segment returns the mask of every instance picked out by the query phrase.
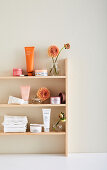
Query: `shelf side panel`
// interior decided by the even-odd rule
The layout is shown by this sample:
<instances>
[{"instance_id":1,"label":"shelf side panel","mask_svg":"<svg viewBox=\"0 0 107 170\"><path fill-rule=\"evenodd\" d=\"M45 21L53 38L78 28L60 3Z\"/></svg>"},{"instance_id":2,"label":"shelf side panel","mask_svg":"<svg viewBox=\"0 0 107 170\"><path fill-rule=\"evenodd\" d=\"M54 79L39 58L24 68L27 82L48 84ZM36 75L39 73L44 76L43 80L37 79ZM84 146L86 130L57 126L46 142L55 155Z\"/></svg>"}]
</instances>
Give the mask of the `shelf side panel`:
<instances>
[{"instance_id":1,"label":"shelf side panel","mask_svg":"<svg viewBox=\"0 0 107 170\"><path fill-rule=\"evenodd\" d=\"M66 79L65 84L66 98L66 122L65 129L66 133L65 138L65 155L68 156L68 59L65 60L65 65Z\"/></svg>"}]
</instances>

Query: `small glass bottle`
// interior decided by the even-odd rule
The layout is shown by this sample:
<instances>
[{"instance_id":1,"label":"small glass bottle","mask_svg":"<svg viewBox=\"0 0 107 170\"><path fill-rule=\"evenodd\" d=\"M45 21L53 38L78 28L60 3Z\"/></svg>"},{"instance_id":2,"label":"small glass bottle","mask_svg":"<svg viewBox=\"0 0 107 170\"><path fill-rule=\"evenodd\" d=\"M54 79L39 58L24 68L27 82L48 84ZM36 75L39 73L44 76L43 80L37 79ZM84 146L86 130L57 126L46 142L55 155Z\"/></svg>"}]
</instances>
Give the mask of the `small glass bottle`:
<instances>
[{"instance_id":1,"label":"small glass bottle","mask_svg":"<svg viewBox=\"0 0 107 170\"><path fill-rule=\"evenodd\" d=\"M42 102L39 98L35 97L32 98L32 103L35 104L41 104Z\"/></svg>"},{"instance_id":2,"label":"small glass bottle","mask_svg":"<svg viewBox=\"0 0 107 170\"><path fill-rule=\"evenodd\" d=\"M54 123L53 126L53 131L60 132L61 132L63 127L61 123L60 123L56 125L56 123Z\"/></svg>"}]
</instances>

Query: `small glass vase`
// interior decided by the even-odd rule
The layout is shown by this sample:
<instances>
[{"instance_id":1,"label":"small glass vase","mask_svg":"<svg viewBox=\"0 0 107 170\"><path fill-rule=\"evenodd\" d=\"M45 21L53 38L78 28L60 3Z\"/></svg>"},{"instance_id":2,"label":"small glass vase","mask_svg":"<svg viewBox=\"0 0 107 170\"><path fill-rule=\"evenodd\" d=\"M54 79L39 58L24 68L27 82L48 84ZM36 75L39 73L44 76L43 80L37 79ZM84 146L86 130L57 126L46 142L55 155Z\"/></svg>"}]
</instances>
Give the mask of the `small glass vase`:
<instances>
[{"instance_id":1,"label":"small glass vase","mask_svg":"<svg viewBox=\"0 0 107 170\"><path fill-rule=\"evenodd\" d=\"M39 98L35 97L32 98L32 103L35 104L41 104L42 102Z\"/></svg>"},{"instance_id":2,"label":"small glass vase","mask_svg":"<svg viewBox=\"0 0 107 170\"><path fill-rule=\"evenodd\" d=\"M50 70L50 75L53 76L58 76L59 75L59 71L58 64L57 62L53 62L51 67Z\"/></svg>"},{"instance_id":3,"label":"small glass vase","mask_svg":"<svg viewBox=\"0 0 107 170\"><path fill-rule=\"evenodd\" d=\"M61 132L63 127L61 123L59 122L58 124L54 123L52 127L53 127L53 131L57 132Z\"/></svg>"}]
</instances>

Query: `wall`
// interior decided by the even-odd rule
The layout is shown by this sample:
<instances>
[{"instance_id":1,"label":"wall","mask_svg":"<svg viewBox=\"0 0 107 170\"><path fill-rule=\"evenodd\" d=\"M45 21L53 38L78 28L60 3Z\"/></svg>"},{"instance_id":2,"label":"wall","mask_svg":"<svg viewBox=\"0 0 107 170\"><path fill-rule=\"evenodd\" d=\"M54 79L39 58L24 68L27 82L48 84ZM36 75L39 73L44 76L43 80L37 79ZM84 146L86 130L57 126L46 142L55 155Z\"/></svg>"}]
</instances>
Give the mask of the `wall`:
<instances>
[{"instance_id":1,"label":"wall","mask_svg":"<svg viewBox=\"0 0 107 170\"><path fill-rule=\"evenodd\" d=\"M67 56L69 59L69 152L107 152L107 134L106 136L107 128L107 104L106 100L107 92L106 88L107 86L106 76L107 70L107 54L106 50L107 38L107 1L105 0L57 0L51 1L53 0L17 0L0 0L0 71L0 75L10 75L13 67L21 67L25 70L25 62L24 51L23 47L29 45L33 45L36 47L35 52L36 50L35 57L36 66L38 69L41 63L41 67L46 67L49 60L47 56L47 47L52 44L56 44L60 48L63 44L67 42L71 43L71 51L63 51L62 58ZM8 143L9 139L6 139Z\"/></svg>"}]
</instances>

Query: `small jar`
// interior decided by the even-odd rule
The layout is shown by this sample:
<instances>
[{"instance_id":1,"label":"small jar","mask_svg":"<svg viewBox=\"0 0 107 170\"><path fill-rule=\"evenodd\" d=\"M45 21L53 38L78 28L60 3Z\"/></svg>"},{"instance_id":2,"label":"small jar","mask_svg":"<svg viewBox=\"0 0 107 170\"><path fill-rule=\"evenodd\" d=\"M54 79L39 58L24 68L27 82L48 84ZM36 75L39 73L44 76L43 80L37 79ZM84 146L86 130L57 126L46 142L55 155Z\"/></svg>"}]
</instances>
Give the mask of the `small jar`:
<instances>
[{"instance_id":1,"label":"small jar","mask_svg":"<svg viewBox=\"0 0 107 170\"><path fill-rule=\"evenodd\" d=\"M47 70L35 70L35 76L48 76Z\"/></svg>"},{"instance_id":2,"label":"small jar","mask_svg":"<svg viewBox=\"0 0 107 170\"><path fill-rule=\"evenodd\" d=\"M13 68L13 76L21 76L22 74L22 69Z\"/></svg>"},{"instance_id":3,"label":"small jar","mask_svg":"<svg viewBox=\"0 0 107 170\"><path fill-rule=\"evenodd\" d=\"M59 97L50 97L50 103L53 104L61 104L61 98Z\"/></svg>"}]
</instances>

